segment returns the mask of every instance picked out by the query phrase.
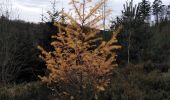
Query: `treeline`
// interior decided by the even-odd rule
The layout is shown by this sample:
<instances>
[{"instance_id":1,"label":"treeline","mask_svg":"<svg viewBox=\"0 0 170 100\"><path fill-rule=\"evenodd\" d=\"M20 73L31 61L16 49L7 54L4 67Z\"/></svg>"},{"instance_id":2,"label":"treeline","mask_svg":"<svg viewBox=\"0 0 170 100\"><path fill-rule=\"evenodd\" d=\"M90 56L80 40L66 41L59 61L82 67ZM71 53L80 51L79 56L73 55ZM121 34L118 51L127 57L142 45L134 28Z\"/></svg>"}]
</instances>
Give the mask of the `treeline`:
<instances>
[{"instance_id":1,"label":"treeline","mask_svg":"<svg viewBox=\"0 0 170 100\"><path fill-rule=\"evenodd\" d=\"M0 19L0 80L1 84L6 84L16 82L30 81L37 80L37 75L43 73L43 67L42 61L38 58L39 52L37 49L37 45L41 44L44 45L46 44L44 43L48 43L50 36L48 33L49 28L48 27L47 25L42 23L38 24L30 23L18 20L10 20L4 16L1 16Z\"/></svg>"},{"instance_id":2,"label":"treeline","mask_svg":"<svg viewBox=\"0 0 170 100\"><path fill-rule=\"evenodd\" d=\"M14 15L14 10L10 4L10 1L6 0L8 1L3 1L0 10L0 86L5 85L13 83L19 83L26 82L35 81L39 80L38 75L43 75L47 72L45 64L39 57L40 52L37 48L38 44L39 45L43 46L46 50L50 50L53 48L50 46L51 40L52 42L51 36L56 33L58 32L57 28L53 26L54 21L58 21L56 20L60 18L59 12L55 10L56 2L52 2L52 12L48 11L48 16L46 16L42 15L42 22L36 23L27 22L22 20L19 20L19 14L17 19ZM18 12L17 11L19 10L15 10L16 12L15 11L16 15Z\"/></svg>"},{"instance_id":3,"label":"treeline","mask_svg":"<svg viewBox=\"0 0 170 100\"><path fill-rule=\"evenodd\" d=\"M119 38L119 42L123 47L119 54L119 63L125 65L129 64L130 63L136 63L134 64L141 63L148 63L164 67L166 66L168 68L163 69L167 71L168 71L168 69L170 58L169 52L170 48L169 41L170 43L170 34L169 36L170 30L170 5L163 5L161 0L155 0L151 6L151 3L147 0L141 0L143 1L136 5L133 4L133 0L129 1L131 2L127 2L123 5L124 9L123 8L122 12L121 16L117 17L115 21L112 22L112 26L111 29L115 30L118 26L123 25L124 28L117 38ZM154 18L156 20L151 20L151 18L153 19Z\"/></svg>"}]
</instances>

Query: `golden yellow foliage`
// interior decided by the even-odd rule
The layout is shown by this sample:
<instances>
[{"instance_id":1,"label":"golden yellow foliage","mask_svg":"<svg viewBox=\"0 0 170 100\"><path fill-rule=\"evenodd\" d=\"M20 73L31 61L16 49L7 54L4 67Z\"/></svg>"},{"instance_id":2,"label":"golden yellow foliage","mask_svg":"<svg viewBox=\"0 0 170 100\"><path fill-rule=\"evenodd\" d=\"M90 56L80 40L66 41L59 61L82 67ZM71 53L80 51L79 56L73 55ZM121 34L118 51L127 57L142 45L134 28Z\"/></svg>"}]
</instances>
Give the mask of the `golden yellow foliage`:
<instances>
[{"instance_id":1,"label":"golden yellow foliage","mask_svg":"<svg viewBox=\"0 0 170 100\"><path fill-rule=\"evenodd\" d=\"M108 76L112 74L113 70L117 67L116 60L116 56L117 56L115 52L112 52L116 49L118 49L121 47L119 45L115 45L117 42L116 36L118 32L113 32L112 37L109 41L104 41L99 45L95 44L96 40L102 40L102 38L97 37L98 29L93 27L93 25L98 23L103 17L101 17L101 15L96 14L98 11L107 0L102 0L97 3L93 8L89 9L89 13L85 14L85 7L83 7L94 0L83 0L86 1L82 3L80 2L76 2L75 0L71 0L71 4L73 5L75 11L78 16L78 21L74 18L66 13L62 12L63 14L67 19L69 23L69 24L65 26L61 24L56 22L54 25L62 30L64 30L51 37L55 39L51 44L54 48L54 51L49 52L45 51L42 47L38 46L38 47L41 51L42 54L40 56L46 63L47 68L50 72L48 76L46 76L40 77L43 82L59 85L57 84L64 85L73 84L75 88L76 86L77 88L78 89L73 91L80 91L80 96L82 91L87 88L90 83L93 86L95 91L104 91L105 89L108 85L110 81L109 77ZM72 98L74 97L70 94ZM79 7L76 6L79 4ZM93 20L89 20L89 18L91 19ZM69 94L68 90L67 93Z\"/></svg>"}]
</instances>

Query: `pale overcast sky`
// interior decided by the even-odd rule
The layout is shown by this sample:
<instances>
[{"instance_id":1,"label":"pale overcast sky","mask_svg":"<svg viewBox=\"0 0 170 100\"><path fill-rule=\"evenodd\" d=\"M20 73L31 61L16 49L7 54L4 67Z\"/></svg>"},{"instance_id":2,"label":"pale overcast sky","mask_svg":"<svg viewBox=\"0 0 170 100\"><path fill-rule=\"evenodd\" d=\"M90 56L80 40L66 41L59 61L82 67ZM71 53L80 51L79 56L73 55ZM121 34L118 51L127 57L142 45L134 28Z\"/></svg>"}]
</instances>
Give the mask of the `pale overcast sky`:
<instances>
[{"instance_id":1,"label":"pale overcast sky","mask_svg":"<svg viewBox=\"0 0 170 100\"><path fill-rule=\"evenodd\" d=\"M42 11L45 13L50 9L51 5L50 6L50 1L54 1L52 0L0 0L0 9L3 4L4 7L5 2L8 1L8 5L12 5L13 12L12 10L12 12L15 17L16 17L18 14L20 19L33 22L37 22L41 21L41 17ZM112 15L115 16L120 15L120 13L123 7L123 4L127 1L131 1L129 0L109 0L108 5L107 3L108 8L112 9L113 10ZM61 10L62 6L63 6L63 7L68 9L68 5L67 5L69 1L70 0L56 0L58 1L57 6L56 8L60 10ZM167 5L170 4L170 1L168 0L162 0L163 4ZM134 3L138 3L139 2L143 0L134 0ZM150 0L148 1L152 2L155 0Z\"/></svg>"}]
</instances>

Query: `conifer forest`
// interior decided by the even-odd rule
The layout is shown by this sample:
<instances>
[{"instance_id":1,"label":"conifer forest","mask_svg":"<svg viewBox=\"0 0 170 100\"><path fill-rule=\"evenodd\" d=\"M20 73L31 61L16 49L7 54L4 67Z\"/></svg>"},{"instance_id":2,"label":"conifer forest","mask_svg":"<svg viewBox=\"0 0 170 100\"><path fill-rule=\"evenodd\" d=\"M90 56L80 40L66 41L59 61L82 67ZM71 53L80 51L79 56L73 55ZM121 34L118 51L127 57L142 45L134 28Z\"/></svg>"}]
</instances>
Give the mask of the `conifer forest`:
<instances>
[{"instance_id":1,"label":"conifer forest","mask_svg":"<svg viewBox=\"0 0 170 100\"><path fill-rule=\"evenodd\" d=\"M38 16L33 16L42 19L39 21L33 21L23 20L17 10L12 8L12 4L10 0L0 0L0 100L170 100L170 1L167 0L168 3L163 2L163 0L99 0L60 0L67 7L62 7L57 0L53 0L49 1L50 5L50 10L44 12ZM124 3L121 5L116 5L122 9L113 9L114 7L109 5L115 1L119 1ZM42 2L46 0L16 0L28 5L26 2ZM32 8L32 11L36 12L36 8ZM119 15L114 14L119 11ZM8 2L8 5L4 3L2 2Z\"/></svg>"}]
</instances>

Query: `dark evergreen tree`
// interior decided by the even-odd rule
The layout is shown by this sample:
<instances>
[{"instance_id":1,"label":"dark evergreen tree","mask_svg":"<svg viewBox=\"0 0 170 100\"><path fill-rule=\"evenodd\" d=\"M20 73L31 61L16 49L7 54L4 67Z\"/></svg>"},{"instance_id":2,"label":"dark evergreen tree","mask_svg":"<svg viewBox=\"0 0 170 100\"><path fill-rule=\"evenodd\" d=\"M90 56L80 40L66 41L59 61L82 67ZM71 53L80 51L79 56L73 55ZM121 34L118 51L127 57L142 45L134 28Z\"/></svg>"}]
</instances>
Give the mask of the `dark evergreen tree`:
<instances>
[{"instance_id":1,"label":"dark evergreen tree","mask_svg":"<svg viewBox=\"0 0 170 100\"><path fill-rule=\"evenodd\" d=\"M125 2L127 3L122 6L124 6L124 10L122 10L122 15L123 23L122 23L124 26L126 31L125 32L126 42L127 42L125 46L125 52L127 52L127 61L128 65L130 63L130 59L132 55L131 56L132 43L134 32L135 27L139 25L141 22L141 16L139 12L139 6L137 5L133 5L133 0L129 1L131 2Z\"/></svg>"},{"instance_id":2,"label":"dark evergreen tree","mask_svg":"<svg viewBox=\"0 0 170 100\"><path fill-rule=\"evenodd\" d=\"M143 1L139 3L139 14L140 12L142 19L143 17L143 21L148 21L149 19L148 18L150 15L151 8L150 3L148 0L141 0Z\"/></svg>"},{"instance_id":3,"label":"dark evergreen tree","mask_svg":"<svg viewBox=\"0 0 170 100\"><path fill-rule=\"evenodd\" d=\"M118 35L119 42L122 46L122 48L119 54L118 59L119 63L125 64L132 63L136 63L140 61L144 60L144 56L147 54L146 51L148 47L149 43L149 39L151 38L150 30L149 29L149 25L148 23L144 23L144 16L149 16L149 11L147 7L147 11L143 5L143 9L140 2L139 5L133 5L133 0L129 1L131 2L126 2L126 4L124 4L124 10L123 8L121 17L117 17L115 21L112 21L112 29L116 29L118 26L123 25L123 31L119 34Z\"/></svg>"},{"instance_id":4,"label":"dark evergreen tree","mask_svg":"<svg viewBox=\"0 0 170 100\"><path fill-rule=\"evenodd\" d=\"M165 23L169 22L168 21L168 9L169 11L168 6L164 5L161 6L160 21L162 22Z\"/></svg>"},{"instance_id":5,"label":"dark evergreen tree","mask_svg":"<svg viewBox=\"0 0 170 100\"><path fill-rule=\"evenodd\" d=\"M162 5L162 1L160 0L155 0L153 3L152 8L153 6L153 15L155 15L156 19L156 24L160 23L159 22L159 16L161 12Z\"/></svg>"},{"instance_id":6,"label":"dark evergreen tree","mask_svg":"<svg viewBox=\"0 0 170 100\"><path fill-rule=\"evenodd\" d=\"M167 8L167 18L169 22L170 20L170 5L168 5Z\"/></svg>"}]
</instances>

